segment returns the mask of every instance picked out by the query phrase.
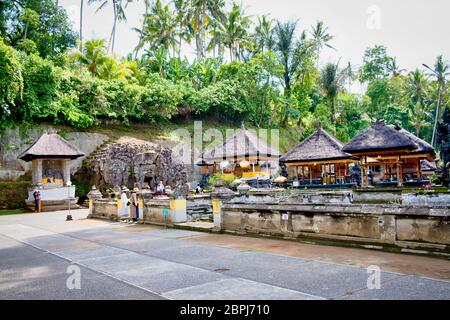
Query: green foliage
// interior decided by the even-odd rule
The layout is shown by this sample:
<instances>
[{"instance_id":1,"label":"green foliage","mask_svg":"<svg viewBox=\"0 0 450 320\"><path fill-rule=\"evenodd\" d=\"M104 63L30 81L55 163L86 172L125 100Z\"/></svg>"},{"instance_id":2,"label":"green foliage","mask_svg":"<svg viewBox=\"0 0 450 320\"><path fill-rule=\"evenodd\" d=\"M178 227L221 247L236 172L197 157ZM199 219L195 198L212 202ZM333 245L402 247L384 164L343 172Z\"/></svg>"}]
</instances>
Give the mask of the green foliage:
<instances>
[{"instance_id":1,"label":"green foliage","mask_svg":"<svg viewBox=\"0 0 450 320\"><path fill-rule=\"evenodd\" d=\"M0 37L0 119L0 129L6 125L8 120L8 116L14 111L11 109L15 107L15 100L21 98L23 90L22 66L20 62L20 57L17 51L10 47L4 44L3 40Z\"/></svg>"}]
</instances>

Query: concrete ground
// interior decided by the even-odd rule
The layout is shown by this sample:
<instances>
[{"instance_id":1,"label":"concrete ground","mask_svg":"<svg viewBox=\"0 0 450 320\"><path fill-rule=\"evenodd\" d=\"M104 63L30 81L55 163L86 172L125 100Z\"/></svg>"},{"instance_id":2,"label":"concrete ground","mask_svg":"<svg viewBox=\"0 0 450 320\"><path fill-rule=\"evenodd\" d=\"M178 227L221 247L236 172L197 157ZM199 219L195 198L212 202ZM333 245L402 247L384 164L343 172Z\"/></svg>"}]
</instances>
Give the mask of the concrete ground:
<instances>
[{"instance_id":1,"label":"concrete ground","mask_svg":"<svg viewBox=\"0 0 450 320\"><path fill-rule=\"evenodd\" d=\"M367 250L304 244L286 241L211 234L141 225L132 225L85 219L88 210L72 211L74 221L65 221L66 211L57 212L0 216L0 299L232 299L236 300L259 299L450 299L450 261L432 258ZM374 264L381 269L379 289L368 289L368 283L377 285L372 273L365 268Z\"/></svg>"}]
</instances>

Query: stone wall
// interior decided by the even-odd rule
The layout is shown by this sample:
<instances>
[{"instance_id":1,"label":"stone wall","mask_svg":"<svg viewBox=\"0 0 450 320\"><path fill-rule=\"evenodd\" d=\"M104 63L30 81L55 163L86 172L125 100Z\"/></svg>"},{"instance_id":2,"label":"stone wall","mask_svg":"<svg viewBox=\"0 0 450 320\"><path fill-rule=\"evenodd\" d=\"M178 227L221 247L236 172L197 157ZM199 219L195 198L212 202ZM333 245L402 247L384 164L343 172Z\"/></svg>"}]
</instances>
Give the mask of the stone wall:
<instances>
[{"instance_id":1,"label":"stone wall","mask_svg":"<svg viewBox=\"0 0 450 320\"><path fill-rule=\"evenodd\" d=\"M440 251L449 252L450 240L450 206L412 206L364 204L335 204L331 205L305 204L278 204L264 205L240 203L224 203L222 211L222 230L229 231L273 235L294 238L305 237L341 240L354 242L393 245L405 247L430 247Z\"/></svg>"}]
</instances>

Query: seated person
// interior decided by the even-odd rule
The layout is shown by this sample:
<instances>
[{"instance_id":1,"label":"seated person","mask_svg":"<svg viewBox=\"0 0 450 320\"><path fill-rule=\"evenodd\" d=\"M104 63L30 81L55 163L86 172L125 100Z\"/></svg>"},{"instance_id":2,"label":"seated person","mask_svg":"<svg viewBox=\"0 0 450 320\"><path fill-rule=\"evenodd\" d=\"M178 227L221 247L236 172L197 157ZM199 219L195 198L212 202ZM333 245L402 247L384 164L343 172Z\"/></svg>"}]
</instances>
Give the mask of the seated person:
<instances>
[{"instance_id":1,"label":"seated person","mask_svg":"<svg viewBox=\"0 0 450 320\"><path fill-rule=\"evenodd\" d=\"M165 190L164 185L162 181L160 181L156 189L156 191L155 195L160 196L160 195L164 195L165 194Z\"/></svg>"}]
</instances>

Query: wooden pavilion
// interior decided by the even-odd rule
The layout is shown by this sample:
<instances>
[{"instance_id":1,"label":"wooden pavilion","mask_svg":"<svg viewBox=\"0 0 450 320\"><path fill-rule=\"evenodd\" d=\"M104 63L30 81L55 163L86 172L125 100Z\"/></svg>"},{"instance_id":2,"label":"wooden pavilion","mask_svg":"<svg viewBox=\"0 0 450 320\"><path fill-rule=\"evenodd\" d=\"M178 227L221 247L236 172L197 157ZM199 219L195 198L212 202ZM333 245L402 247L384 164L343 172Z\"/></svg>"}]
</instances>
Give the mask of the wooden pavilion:
<instances>
[{"instance_id":1,"label":"wooden pavilion","mask_svg":"<svg viewBox=\"0 0 450 320\"><path fill-rule=\"evenodd\" d=\"M351 154L360 160L361 170L361 186L366 187L370 185L396 185L401 188L405 183L413 185L424 182L421 170L421 160L425 160L432 161L435 156L434 148L428 143L405 130L399 126L386 125L383 121L377 121L368 128L353 138L348 144L344 146L343 151Z\"/></svg>"},{"instance_id":2,"label":"wooden pavilion","mask_svg":"<svg viewBox=\"0 0 450 320\"><path fill-rule=\"evenodd\" d=\"M202 160L196 164L202 167L202 173L204 174L221 172L225 174L233 174L243 178L268 177L272 175L272 169L278 166L279 156L279 151L271 145L267 144L262 138L257 136L253 130L239 129L221 145L214 146L205 150L202 156ZM222 169L220 165L222 162Z\"/></svg>"},{"instance_id":3,"label":"wooden pavilion","mask_svg":"<svg viewBox=\"0 0 450 320\"><path fill-rule=\"evenodd\" d=\"M32 163L32 186L29 191L28 198L26 202L28 206L32 207L34 202L33 192L39 190L41 194L42 210L60 210L69 197L72 201L74 206L76 204L75 191L75 186L71 185L70 174L70 161L79 157L84 156L84 153L55 133L44 133L30 146L17 157L24 161Z\"/></svg>"},{"instance_id":4,"label":"wooden pavilion","mask_svg":"<svg viewBox=\"0 0 450 320\"><path fill-rule=\"evenodd\" d=\"M320 128L280 158L280 162L284 163L288 169L288 173L295 176L294 185L304 185L345 184L350 183L351 176L349 166L357 161L348 153L342 151L343 144L337 139L322 128Z\"/></svg>"}]
</instances>

